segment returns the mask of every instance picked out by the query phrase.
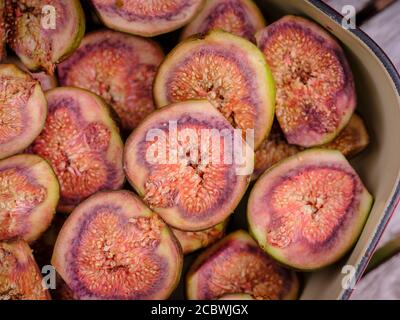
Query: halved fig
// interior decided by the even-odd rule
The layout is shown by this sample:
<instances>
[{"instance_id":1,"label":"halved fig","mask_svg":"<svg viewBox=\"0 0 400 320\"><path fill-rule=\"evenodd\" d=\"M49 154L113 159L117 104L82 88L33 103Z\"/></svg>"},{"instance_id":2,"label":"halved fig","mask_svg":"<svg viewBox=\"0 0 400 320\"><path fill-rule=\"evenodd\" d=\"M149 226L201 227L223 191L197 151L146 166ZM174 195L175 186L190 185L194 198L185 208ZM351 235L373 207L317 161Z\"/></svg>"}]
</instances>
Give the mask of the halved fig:
<instances>
[{"instance_id":1,"label":"halved fig","mask_svg":"<svg viewBox=\"0 0 400 320\"><path fill-rule=\"evenodd\" d=\"M0 300L49 300L50 296L47 290L42 286L42 276L36 263L29 247L24 241L19 240L9 242L5 241L0 241Z\"/></svg>"},{"instance_id":2,"label":"halved fig","mask_svg":"<svg viewBox=\"0 0 400 320\"><path fill-rule=\"evenodd\" d=\"M49 74L53 74L56 63L60 62L78 47L85 31L85 23L84 14L81 6L79 0L5 0L6 4L7 31L7 42L28 69L32 70L43 69Z\"/></svg>"},{"instance_id":3,"label":"halved fig","mask_svg":"<svg viewBox=\"0 0 400 320\"><path fill-rule=\"evenodd\" d=\"M157 68L165 56L159 46L151 40L112 31L102 30L88 34L82 41L80 46L71 57L59 65L57 69L61 85L66 86L75 86L90 90L104 98L109 105L115 110L122 122L122 128L130 132L150 113L155 109L152 94L152 86Z\"/></svg>"},{"instance_id":4,"label":"halved fig","mask_svg":"<svg viewBox=\"0 0 400 320\"><path fill-rule=\"evenodd\" d=\"M209 229L204 230L200 231L184 231L177 229L171 228L174 234L178 240L182 248L183 254L185 255L195 251L199 249L207 247L223 237L226 227L228 220L227 220Z\"/></svg>"},{"instance_id":5,"label":"halved fig","mask_svg":"<svg viewBox=\"0 0 400 320\"><path fill-rule=\"evenodd\" d=\"M277 122L274 122L273 127L268 137L255 152L255 166L252 178L254 180L258 178L262 173L276 163L305 149L295 145L288 144ZM356 155L366 148L369 143L369 136L362 118L356 114L353 114L349 122L346 126L332 142L321 146L323 148L338 150L349 159Z\"/></svg>"},{"instance_id":6,"label":"halved fig","mask_svg":"<svg viewBox=\"0 0 400 320\"><path fill-rule=\"evenodd\" d=\"M19 238L29 242L37 239L49 226L54 216L59 197L59 184L54 172L48 163L38 156L25 154L21 154L0 161L0 240L6 240L15 238Z\"/></svg>"},{"instance_id":7,"label":"halved fig","mask_svg":"<svg viewBox=\"0 0 400 320\"><path fill-rule=\"evenodd\" d=\"M251 295L242 293L233 293L231 294L226 294L219 298L218 300L255 300Z\"/></svg>"},{"instance_id":8,"label":"halved fig","mask_svg":"<svg viewBox=\"0 0 400 320\"><path fill-rule=\"evenodd\" d=\"M263 249L280 262L294 268L307 271L324 267L337 261L353 246L360 234L370 211L373 199L354 170L343 155L338 151L323 149L312 149L297 154L281 162L264 173L256 183L250 195L248 205L248 222L253 235Z\"/></svg>"},{"instance_id":9,"label":"halved fig","mask_svg":"<svg viewBox=\"0 0 400 320\"><path fill-rule=\"evenodd\" d=\"M30 145L35 138L39 135L44 126L46 120L47 110L47 103L44 95L39 83L26 73L22 71L12 64L0 64L0 159L2 159L20 152Z\"/></svg>"},{"instance_id":10,"label":"halved fig","mask_svg":"<svg viewBox=\"0 0 400 320\"><path fill-rule=\"evenodd\" d=\"M189 38L178 45L166 58L159 68L154 85L154 95L157 107L162 107L172 102L184 101L190 99L207 99L225 116L234 127L243 130L254 129L254 148L258 147L269 132L273 121L275 101L275 87L271 72L262 54L255 45L245 39L220 30L213 30L205 35Z\"/></svg>"},{"instance_id":11,"label":"halved fig","mask_svg":"<svg viewBox=\"0 0 400 320\"><path fill-rule=\"evenodd\" d=\"M108 27L112 29L146 37L150 37L169 32L177 29L188 23L202 7L204 0L194 0L152 1L134 0L126 1L104 0L91 0L92 3L102 22Z\"/></svg>"},{"instance_id":12,"label":"halved fig","mask_svg":"<svg viewBox=\"0 0 400 320\"><path fill-rule=\"evenodd\" d=\"M13 64L15 65L25 72L29 73L30 76L34 79L38 81L43 91L47 91L54 88L58 86L58 82L55 75L50 75L43 71L31 72L17 57L9 56L4 60L4 63Z\"/></svg>"},{"instance_id":13,"label":"halved fig","mask_svg":"<svg viewBox=\"0 0 400 320\"><path fill-rule=\"evenodd\" d=\"M369 135L364 122L361 117L354 113L348 124L339 134L333 141L323 146L323 148L334 149L339 151L348 158L352 158L363 150L368 146L369 142Z\"/></svg>"},{"instance_id":14,"label":"halved fig","mask_svg":"<svg viewBox=\"0 0 400 320\"><path fill-rule=\"evenodd\" d=\"M225 118L208 102L204 100L193 100L170 105L156 111L146 118L133 132L126 142L124 154L124 165L126 174L130 183L149 206L160 215L171 226L178 229L188 231L197 231L210 228L224 221L234 210L248 187L250 176L253 170L254 155L252 149L243 141L240 133L235 133L233 128Z\"/></svg>"},{"instance_id":15,"label":"halved fig","mask_svg":"<svg viewBox=\"0 0 400 320\"><path fill-rule=\"evenodd\" d=\"M204 33L212 29L221 29L245 38L250 41L255 42L255 36L256 32L265 27L265 20L258 8L252 0L207 0L205 6L201 11L185 28L181 36L182 39L195 34Z\"/></svg>"},{"instance_id":16,"label":"halved fig","mask_svg":"<svg viewBox=\"0 0 400 320\"><path fill-rule=\"evenodd\" d=\"M297 299L299 288L299 283L298 278L295 272L280 266L260 249L257 244L245 231L239 230L227 236L200 255L191 267L188 273L186 281L186 291L188 299L193 300L208 300L221 298L229 294L246 294L260 300Z\"/></svg>"},{"instance_id":17,"label":"halved fig","mask_svg":"<svg viewBox=\"0 0 400 320\"><path fill-rule=\"evenodd\" d=\"M333 140L349 121L356 104L356 96L352 72L343 51L338 43L320 27L314 23L303 18L292 16L285 16L257 33L256 37L259 48L263 51L272 71L277 86L276 109L276 116L288 142L305 147L310 147L324 144Z\"/></svg>"},{"instance_id":18,"label":"halved fig","mask_svg":"<svg viewBox=\"0 0 400 320\"><path fill-rule=\"evenodd\" d=\"M63 212L70 212L73 208L87 197L100 190L113 190L118 189L124 184L124 175L122 165L123 144L117 127L111 115L108 107L101 98L90 92L82 89L70 87L61 87L46 92L46 97L48 102L49 112L44 129L37 139L32 143L30 150L48 160L56 173L61 187L61 198L57 209Z\"/></svg>"},{"instance_id":19,"label":"halved fig","mask_svg":"<svg viewBox=\"0 0 400 320\"><path fill-rule=\"evenodd\" d=\"M167 225L136 196L132 193L127 191L109 191L97 193L79 205L68 218L61 230L55 246L52 262L57 271L78 299L167 299L180 279L183 258L180 246Z\"/></svg>"},{"instance_id":20,"label":"halved fig","mask_svg":"<svg viewBox=\"0 0 400 320\"><path fill-rule=\"evenodd\" d=\"M13 155L20 152L30 145L35 138L39 135L44 126L47 113L47 103L39 83L26 73L22 71L14 65L10 64L1 64L0 67L0 151L0 159Z\"/></svg>"}]
</instances>

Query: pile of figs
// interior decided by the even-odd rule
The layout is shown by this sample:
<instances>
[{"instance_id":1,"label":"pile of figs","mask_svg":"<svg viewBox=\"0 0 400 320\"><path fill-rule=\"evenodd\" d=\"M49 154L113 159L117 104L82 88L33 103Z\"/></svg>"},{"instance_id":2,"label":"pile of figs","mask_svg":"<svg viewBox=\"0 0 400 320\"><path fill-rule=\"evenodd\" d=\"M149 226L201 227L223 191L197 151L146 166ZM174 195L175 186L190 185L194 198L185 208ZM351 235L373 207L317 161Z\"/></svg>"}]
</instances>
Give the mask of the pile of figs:
<instances>
[{"instance_id":1,"label":"pile of figs","mask_svg":"<svg viewBox=\"0 0 400 320\"><path fill-rule=\"evenodd\" d=\"M172 1L110 0L0 0L0 299L102 299L165 299L179 296L184 286L187 299L297 299L301 293L300 272L312 271L333 264L351 250L360 235L372 205L372 197L348 160L367 147L370 138L363 120L355 111L357 103L353 76L344 52L337 41L316 23L298 16L285 16L267 24L257 5L250 0L176 0ZM48 289L43 286L43 267L54 266L56 286Z\"/></svg>"}]
</instances>

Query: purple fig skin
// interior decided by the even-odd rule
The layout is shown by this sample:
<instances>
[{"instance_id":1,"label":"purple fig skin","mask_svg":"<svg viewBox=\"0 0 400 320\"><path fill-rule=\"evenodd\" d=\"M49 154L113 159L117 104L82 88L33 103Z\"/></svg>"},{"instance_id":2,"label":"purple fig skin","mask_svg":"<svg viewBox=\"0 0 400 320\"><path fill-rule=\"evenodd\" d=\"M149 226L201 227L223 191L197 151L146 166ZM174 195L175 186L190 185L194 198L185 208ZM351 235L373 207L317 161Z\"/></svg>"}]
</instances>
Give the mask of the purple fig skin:
<instances>
[{"instance_id":1,"label":"purple fig skin","mask_svg":"<svg viewBox=\"0 0 400 320\"><path fill-rule=\"evenodd\" d=\"M152 40L108 30L99 30L86 35L82 41L80 46L73 55L57 66L57 70L61 86L73 86L83 88L101 96L115 111L120 119L123 131L129 133L148 115L155 109L152 93L152 86L156 71L164 56L160 47Z\"/></svg>"},{"instance_id":2,"label":"purple fig skin","mask_svg":"<svg viewBox=\"0 0 400 320\"><path fill-rule=\"evenodd\" d=\"M151 37L169 32L177 29L188 23L201 9L204 4L204 0L186 0L164 1L152 1L134 0L117 2L113 0L90 0L100 19L108 28L136 35L147 37Z\"/></svg>"},{"instance_id":3,"label":"purple fig skin","mask_svg":"<svg viewBox=\"0 0 400 320\"><path fill-rule=\"evenodd\" d=\"M356 104L356 95L353 77L349 64L341 47L332 37L316 24L303 18L292 16L286 16L256 33L257 42L271 68L277 86L276 109L276 116L288 143L306 147L319 146L331 142L348 123L354 111Z\"/></svg>"},{"instance_id":4,"label":"purple fig skin","mask_svg":"<svg viewBox=\"0 0 400 320\"><path fill-rule=\"evenodd\" d=\"M249 198L247 212L249 226L252 234L262 248L275 259L281 263L295 269L306 271L310 271L322 268L334 263L350 250L357 240L363 228L372 206L373 199L358 175L345 158L339 151L315 148L301 152L280 162L268 170L258 179L251 192Z\"/></svg>"},{"instance_id":5,"label":"purple fig skin","mask_svg":"<svg viewBox=\"0 0 400 320\"><path fill-rule=\"evenodd\" d=\"M97 193L80 204L67 219L60 232L55 245L52 260L52 264L70 289L75 297L81 299L122 299L127 300L160 299L167 299L176 286L180 278L183 260L183 256L179 244L169 228L158 215L153 212L135 195L128 191L121 190Z\"/></svg>"},{"instance_id":6,"label":"purple fig skin","mask_svg":"<svg viewBox=\"0 0 400 320\"><path fill-rule=\"evenodd\" d=\"M27 68L32 71L43 70L49 75L53 75L56 64L68 57L78 46L85 32L85 17L79 0L5 0L6 6L7 43L20 59Z\"/></svg>"},{"instance_id":7,"label":"purple fig skin","mask_svg":"<svg viewBox=\"0 0 400 320\"><path fill-rule=\"evenodd\" d=\"M271 258L263 252L251 236L243 230L239 230L232 233L221 240L206 250L198 257L190 268L187 275L186 282L186 293L189 300L205 300L218 299L230 294L244 294L249 295L256 299L263 300L289 300L298 298L299 284L297 274L293 271L280 266Z\"/></svg>"},{"instance_id":8,"label":"purple fig skin","mask_svg":"<svg viewBox=\"0 0 400 320\"><path fill-rule=\"evenodd\" d=\"M207 0L205 6L201 11L184 29L180 39L184 39L195 34L205 33L212 29L220 29L245 38L254 43L256 42L255 37L256 32L265 27L265 21L263 15L252 0Z\"/></svg>"}]
</instances>

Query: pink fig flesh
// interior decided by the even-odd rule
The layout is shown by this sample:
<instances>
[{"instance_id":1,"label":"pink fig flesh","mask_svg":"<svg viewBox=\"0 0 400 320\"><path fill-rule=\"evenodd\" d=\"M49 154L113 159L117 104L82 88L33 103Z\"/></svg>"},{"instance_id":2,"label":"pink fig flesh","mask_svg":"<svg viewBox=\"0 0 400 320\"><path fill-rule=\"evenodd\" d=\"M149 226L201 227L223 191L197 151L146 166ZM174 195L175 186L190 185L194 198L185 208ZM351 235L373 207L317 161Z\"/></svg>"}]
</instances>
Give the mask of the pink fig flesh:
<instances>
[{"instance_id":1,"label":"pink fig flesh","mask_svg":"<svg viewBox=\"0 0 400 320\"><path fill-rule=\"evenodd\" d=\"M168 226L137 197L132 192L122 191L99 192L80 204L68 218L61 230L54 248L52 263L75 297L82 299L166 299L175 288L180 278L183 256L179 245Z\"/></svg>"},{"instance_id":2,"label":"pink fig flesh","mask_svg":"<svg viewBox=\"0 0 400 320\"><path fill-rule=\"evenodd\" d=\"M52 76L55 68L55 64L61 61L75 50L82 38L85 31L85 23L84 14L79 0L5 0L6 4L7 42L28 69L33 70L42 69Z\"/></svg>"},{"instance_id":3,"label":"pink fig flesh","mask_svg":"<svg viewBox=\"0 0 400 320\"><path fill-rule=\"evenodd\" d=\"M0 161L0 199L1 203L0 212L0 241L17 238L30 242L37 239L50 225L54 215L59 198L59 184L54 172L48 163L43 159L35 155L21 154Z\"/></svg>"},{"instance_id":4,"label":"pink fig flesh","mask_svg":"<svg viewBox=\"0 0 400 320\"><path fill-rule=\"evenodd\" d=\"M259 47L264 54L271 68L277 86L276 109L276 116L288 142L304 147L320 146L333 140L346 125L354 111L356 103L356 95L352 72L343 51L337 42L319 26L312 22L303 18L292 16L285 16L257 33L256 38Z\"/></svg>"},{"instance_id":5,"label":"pink fig flesh","mask_svg":"<svg viewBox=\"0 0 400 320\"><path fill-rule=\"evenodd\" d=\"M94 193L101 190L113 190L118 189L124 184L124 177L122 163L123 144L117 127L111 115L108 107L101 98L90 92L82 89L70 87L61 87L46 92L46 96L49 106L49 112L44 129L31 145L30 150L48 160L57 175L61 188L61 195L58 210L64 212L69 212L79 203Z\"/></svg>"},{"instance_id":6,"label":"pink fig flesh","mask_svg":"<svg viewBox=\"0 0 400 320\"><path fill-rule=\"evenodd\" d=\"M0 159L19 153L29 146L32 142L40 133L44 126L47 113L47 103L44 95L39 83L28 74L11 64L2 64L0 67L0 89L1 93L0 102Z\"/></svg>"},{"instance_id":7,"label":"pink fig flesh","mask_svg":"<svg viewBox=\"0 0 400 320\"><path fill-rule=\"evenodd\" d=\"M149 114L155 109L152 94L152 84L158 67L164 57L163 53L157 44L151 40L107 30L101 30L86 35L78 48L72 56L58 66L57 70L61 85L78 87L86 89L101 96L115 110L121 121L123 129L130 132Z\"/></svg>"},{"instance_id":8,"label":"pink fig flesh","mask_svg":"<svg viewBox=\"0 0 400 320\"><path fill-rule=\"evenodd\" d=\"M311 149L299 153L281 162L268 170L259 178L251 192L248 203L248 220L251 232L261 247L268 253L283 264L302 270L313 270L327 266L337 261L354 245L360 234L370 211L373 199L354 170L343 155L338 151L323 149Z\"/></svg>"},{"instance_id":9,"label":"pink fig flesh","mask_svg":"<svg viewBox=\"0 0 400 320\"><path fill-rule=\"evenodd\" d=\"M188 23L202 7L204 0L183 0L161 1L152 1L134 0L126 1L104 0L91 0L92 3L99 17L108 28L132 34L150 37L169 32L177 29Z\"/></svg>"},{"instance_id":10,"label":"pink fig flesh","mask_svg":"<svg viewBox=\"0 0 400 320\"><path fill-rule=\"evenodd\" d=\"M49 300L50 296L47 289L43 288L42 283L42 276L36 263L29 247L24 241L20 240L10 241L11 242L3 241L0 242L0 300Z\"/></svg>"},{"instance_id":11,"label":"pink fig flesh","mask_svg":"<svg viewBox=\"0 0 400 320\"><path fill-rule=\"evenodd\" d=\"M124 157L124 166L127 177L130 183L149 206L155 211L160 214L165 221L174 228L186 231L198 231L210 228L224 221L235 209L246 190L253 167L253 150L243 141L236 151L244 156L242 164L233 159L235 145L229 142L234 135L234 129L224 117L209 103L203 100L193 100L169 105L156 111L146 118L132 133L125 144ZM237 137L242 142L240 133Z\"/></svg>"},{"instance_id":12,"label":"pink fig flesh","mask_svg":"<svg viewBox=\"0 0 400 320\"><path fill-rule=\"evenodd\" d=\"M255 42L255 36L256 32L265 27L265 21L262 14L252 0L207 0L205 6L200 12L185 28L182 33L181 38L183 39L195 34L204 33L212 29L221 29L245 38L250 41Z\"/></svg>"},{"instance_id":13,"label":"pink fig flesh","mask_svg":"<svg viewBox=\"0 0 400 320\"><path fill-rule=\"evenodd\" d=\"M227 236L202 253L196 260L189 270L186 281L186 291L188 299L193 300L203 300L218 299L228 294L246 294L260 300L294 299L297 297L299 286L297 275L292 271L280 266L260 249L255 241L244 231L239 230Z\"/></svg>"}]
</instances>

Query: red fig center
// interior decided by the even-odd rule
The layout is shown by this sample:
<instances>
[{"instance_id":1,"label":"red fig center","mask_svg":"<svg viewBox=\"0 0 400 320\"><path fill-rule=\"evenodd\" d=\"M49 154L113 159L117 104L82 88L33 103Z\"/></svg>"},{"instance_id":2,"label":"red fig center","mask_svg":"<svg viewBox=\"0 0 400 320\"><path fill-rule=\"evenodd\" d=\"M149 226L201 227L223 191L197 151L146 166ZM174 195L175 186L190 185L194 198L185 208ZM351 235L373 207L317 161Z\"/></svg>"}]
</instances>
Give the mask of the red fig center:
<instances>
[{"instance_id":1,"label":"red fig center","mask_svg":"<svg viewBox=\"0 0 400 320\"><path fill-rule=\"evenodd\" d=\"M97 191L100 185L104 185L107 181L108 173L103 153L106 150L110 140L110 131L104 124L95 122L88 124L77 119L77 115L73 111L61 105L50 112L47 118L45 127L41 134L35 141L33 145L33 150L36 154L40 155L49 160L60 181L61 189L63 197L71 199L86 197Z\"/></svg>"},{"instance_id":2,"label":"red fig center","mask_svg":"<svg viewBox=\"0 0 400 320\"><path fill-rule=\"evenodd\" d=\"M251 105L252 99L249 93L250 90L249 85L250 79L246 79L245 74L242 69L240 63L223 50L219 50L216 48L204 47L185 59L171 74L171 78L168 82L168 86L169 100L174 102L203 98L211 102L225 117L234 127L243 129L254 128L254 119L255 115Z\"/></svg>"},{"instance_id":3,"label":"red fig center","mask_svg":"<svg viewBox=\"0 0 400 320\"><path fill-rule=\"evenodd\" d=\"M292 174L290 179L286 179L279 184L271 191L270 200L273 206L273 217L271 223L275 228L268 233L268 240L271 244L283 248L289 246L292 242L305 241L311 244L323 243L332 237L336 229L341 223L353 201L355 185L354 177L342 170L337 170L333 168L308 168Z\"/></svg>"},{"instance_id":4,"label":"red fig center","mask_svg":"<svg viewBox=\"0 0 400 320\"><path fill-rule=\"evenodd\" d=\"M163 265L161 259L153 253L159 245L163 226L161 219L156 216L130 218L127 224L121 222L122 218L115 214L115 208L105 208L98 209L80 231L79 243L73 253L77 258L73 269L80 284L93 293L106 298L114 297L116 291L122 294L122 298L126 298L143 293L155 286L163 279L162 273Z\"/></svg>"},{"instance_id":5,"label":"red fig center","mask_svg":"<svg viewBox=\"0 0 400 320\"><path fill-rule=\"evenodd\" d=\"M168 138L165 150L167 163L155 163L150 166L150 173L145 184L145 199L151 206L162 208L172 207L177 204L186 212L195 215L202 215L218 205L225 192L229 189L229 185L234 177L229 177L230 166L224 162L225 140L221 135L216 141L211 135L206 135L206 128L201 125L192 124L179 126L177 132L179 137L185 137L186 130L191 129L197 141L182 138L177 141L176 147L171 146L176 143ZM147 150L151 150L157 142L147 143ZM177 155L175 160L172 155L175 148Z\"/></svg>"}]
</instances>

